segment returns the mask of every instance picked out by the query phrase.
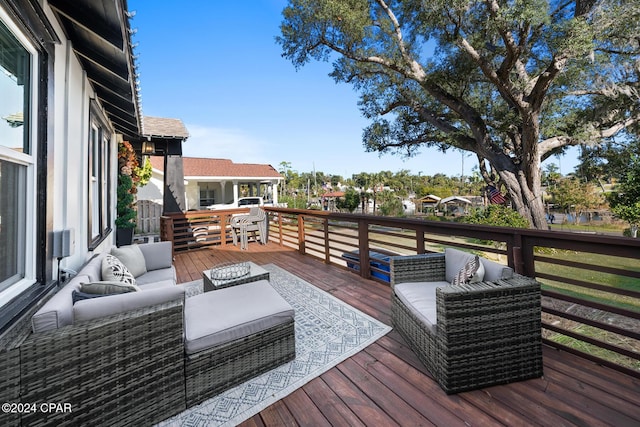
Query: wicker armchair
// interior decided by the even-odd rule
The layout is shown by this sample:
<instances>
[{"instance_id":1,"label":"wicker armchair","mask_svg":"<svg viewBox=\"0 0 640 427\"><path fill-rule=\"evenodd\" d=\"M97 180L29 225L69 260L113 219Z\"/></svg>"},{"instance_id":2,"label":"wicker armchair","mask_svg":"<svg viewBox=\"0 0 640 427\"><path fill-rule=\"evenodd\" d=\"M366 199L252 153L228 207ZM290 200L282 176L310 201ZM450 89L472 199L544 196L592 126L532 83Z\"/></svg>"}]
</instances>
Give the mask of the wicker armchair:
<instances>
[{"instance_id":1,"label":"wicker armchair","mask_svg":"<svg viewBox=\"0 0 640 427\"><path fill-rule=\"evenodd\" d=\"M406 340L447 394L538 377L542 375L540 284L533 279L515 274L509 269L487 260L480 258L488 274L482 282L451 286L445 279L445 253L391 257L390 268L392 291L392 321L394 326ZM436 294L430 303L424 303L425 294ZM495 278L504 271L510 272L510 278Z\"/></svg>"}]
</instances>

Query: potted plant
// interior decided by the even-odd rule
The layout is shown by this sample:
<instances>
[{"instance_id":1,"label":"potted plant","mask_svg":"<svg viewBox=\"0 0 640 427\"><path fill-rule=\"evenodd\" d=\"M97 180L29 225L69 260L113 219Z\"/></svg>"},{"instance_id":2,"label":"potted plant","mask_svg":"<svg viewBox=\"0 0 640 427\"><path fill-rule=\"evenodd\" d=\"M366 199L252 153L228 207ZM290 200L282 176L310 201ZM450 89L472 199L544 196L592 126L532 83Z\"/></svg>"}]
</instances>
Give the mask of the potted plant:
<instances>
[{"instance_id":1,"label":"potted plant","mask_svg":"<svg viewBox=\"0 0 640 427\"><path fill-rule=\"evenodd\" d=\"M115 221L116 229L116 245L119 246L131 244L133 240L133 236L136 223L137 213L135 207L135 195L137 191L136 184L139 180L137 174L138 164L135 152L129 142L125 141L119 144L118 155L118 175L116 217Z\"/></svg>"}]
</instances>

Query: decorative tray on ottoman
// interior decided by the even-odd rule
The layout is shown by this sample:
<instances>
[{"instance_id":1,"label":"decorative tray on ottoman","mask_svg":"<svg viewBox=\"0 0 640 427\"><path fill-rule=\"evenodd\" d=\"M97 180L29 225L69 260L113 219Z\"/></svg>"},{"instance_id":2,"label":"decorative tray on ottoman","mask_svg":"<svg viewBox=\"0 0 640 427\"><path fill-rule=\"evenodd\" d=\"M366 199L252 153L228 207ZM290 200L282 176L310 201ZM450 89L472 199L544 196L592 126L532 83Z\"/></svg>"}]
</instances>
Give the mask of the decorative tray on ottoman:
<instances>
[{"instance_id":1,"label":"decorative tray on ottoman","mask_svg":"<svg viewBox=\"0 0 640 427\"><path fill-rule=\"evenodd\" d=\"M248 262L240 262L242 263L225 264L212 268L210 274L212 280L219 281L223 281L237 279L244 276L248 275L250 271L250 266Z\"/></svg>"},{"instance_id":2,"label":"decorative tray on ottoman","mask_svg":"<svg viewBox=\"0 0 640 427\"><path fill-rule=\"evenodd\" d=\"M269 280L269 272L261 267L251 262L241 262L239 263L227 263L215 266L209 270L203 271L203 287L205 292L212 291L259 280Z\"/></svg>"}]
</instances>

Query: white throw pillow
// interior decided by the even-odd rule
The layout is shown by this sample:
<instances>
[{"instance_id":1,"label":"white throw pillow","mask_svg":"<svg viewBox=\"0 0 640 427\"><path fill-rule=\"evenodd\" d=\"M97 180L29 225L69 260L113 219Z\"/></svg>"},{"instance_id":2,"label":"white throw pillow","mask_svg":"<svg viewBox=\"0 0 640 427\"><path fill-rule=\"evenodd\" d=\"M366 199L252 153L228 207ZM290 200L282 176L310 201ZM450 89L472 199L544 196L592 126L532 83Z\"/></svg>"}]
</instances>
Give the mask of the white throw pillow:
<instances>
[{"instance_id":1,"label":"white throw pillow","mask_svg":"<svg viewBox=\"0 0 640 427\"><path fill-rule=\"evenodd\" d=\"M102 280L110 282L123 282L132 285L136 284L135 278L123 263L118 260L115 256L108 254L103 258L101 268Z\"/></svg>"},{"instance_id":2,"label":"white throw pillow","mask_svg":"<svg viewBox=\"0 0 640 427\"><path fill-rule=\"evenodd\" d=\"M480 282L484 281L485 269L484 265L480 259L478 263L478 265L479 263L478 268L476 272L473 276L469 281L469 283L473 283Z\"/></svg>"},{"instance_id":3,"label":"white throw pillow","mask_svg":"<svg viewBox=\"0 0 640 427\"><path fill-rule=\"evenodd\" d=\"M481 263L478 256L476 255L463 266L456 275L451 282L452 285L458 285L481 281L479 271L482 264ZM482 271L482 276L484 276L484 271Z\"/></svg>"}]
</instances>

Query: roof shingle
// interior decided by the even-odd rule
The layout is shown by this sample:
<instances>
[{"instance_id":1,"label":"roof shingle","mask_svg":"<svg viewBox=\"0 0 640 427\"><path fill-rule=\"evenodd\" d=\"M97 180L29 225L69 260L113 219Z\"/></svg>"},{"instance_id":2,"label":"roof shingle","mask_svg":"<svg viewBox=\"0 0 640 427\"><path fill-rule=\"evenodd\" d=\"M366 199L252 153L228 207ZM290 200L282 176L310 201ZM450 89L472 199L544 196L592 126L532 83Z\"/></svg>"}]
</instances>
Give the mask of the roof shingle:
<instances>
[{"instance_id":1,"label":"roof shingle","mask_svg":"<svg viewBox=\"0 0 640 427\"><path fill-rule=\"evenodd\" d=\"M183 157L183 167L185 179L192 177L244 177L267 178L281 178L280 174L272 165L264 164L235 163L228 159L197 158L193 157ZM164 163L162 157L154 156L150 157L153 168L162 171L164 170Z\"/></svg>"},{"instance_id":2,"label":"roof shingle","mask_svg":"<svg viewBox=\"0 0 640 427\"><path fill-rule=\"evenodd\" d=\"M144 116L143 119L143 136L185 139L189 137L189 133L184 124L180 119L163 118Z\"/></svg>"}]
</instances>

